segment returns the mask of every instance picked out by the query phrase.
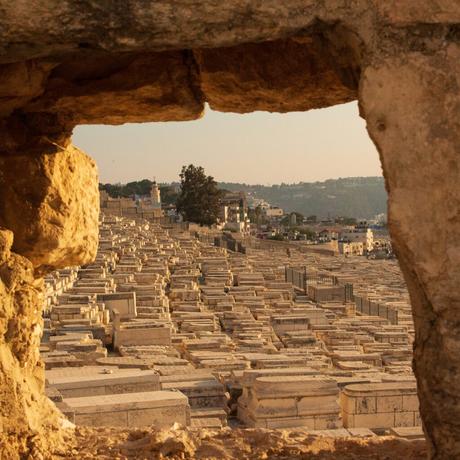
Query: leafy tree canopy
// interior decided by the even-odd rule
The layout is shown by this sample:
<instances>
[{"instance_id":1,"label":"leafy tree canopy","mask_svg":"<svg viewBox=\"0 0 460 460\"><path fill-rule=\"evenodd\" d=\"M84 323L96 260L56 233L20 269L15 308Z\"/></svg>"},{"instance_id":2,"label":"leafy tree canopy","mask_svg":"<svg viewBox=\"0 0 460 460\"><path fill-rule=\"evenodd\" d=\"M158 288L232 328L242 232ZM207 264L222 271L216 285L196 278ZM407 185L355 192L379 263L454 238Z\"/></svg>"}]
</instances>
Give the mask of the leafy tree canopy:
<instances>
[{"instance_id":1,"label":"leafy tree canopy","mask_svg":"<svg viewBox=\"0 0 460 460\"><path fill-rule=\"evenodd\" d=\"M212 176L206 176L204 169L200 166L195 166L191 164L188 166L183 166L180 176L180 192L176 204L177 211L182 214L186 221L197 223L201 225L211 225L216 223L219 215L220 205L220 200L222 196L222 191L218 189L217 183Z\"/></svg>"}]
</instances>

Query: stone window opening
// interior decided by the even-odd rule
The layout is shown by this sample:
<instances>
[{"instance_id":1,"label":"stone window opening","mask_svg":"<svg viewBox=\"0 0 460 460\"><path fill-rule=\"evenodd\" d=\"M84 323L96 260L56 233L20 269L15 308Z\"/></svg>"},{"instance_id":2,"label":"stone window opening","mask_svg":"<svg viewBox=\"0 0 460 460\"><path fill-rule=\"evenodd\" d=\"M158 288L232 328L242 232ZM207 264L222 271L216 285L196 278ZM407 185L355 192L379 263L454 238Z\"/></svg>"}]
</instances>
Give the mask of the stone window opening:
<instances>
[{"instance_id":1,"label":"stone window opening","mask_svg":"<svg viewBox=\"0 0 460 460\"><path fill-rule=\"evenodd\" d=\"M410 293L415 324L414 369L417 378L421 412L431 459L456 459L460 450L458 387L460 379L458 293L460 255L458 221L460 190L458 185L460 52L457 30L460 18L458 3L446 0L423 4L409 0L405 6L395 2L314 2L289 1L242 8L237 2L218 12L210 2L204 12L179 5L174 18L168 17L164 1L143 12L131 5L128 11L92 11L89 6L68 5L68 10L38 11L33 4L27 14L16 4L7 5L0 30L3 46L0 52L0 294L1 303L0 336L1 451L3 458L38 458L63 441L59 417L44 395L43 367L39 359L41 276L53 269L90 262L96 252L98 204L97 173L94 161L70 143L71 132L77 124L188 120L199 118L206 101L215 110L241 112L261 110L286 112L324 107L357 99L368 131L379 152L389 197L389 230Z\"/></svg>"}]
</instances>

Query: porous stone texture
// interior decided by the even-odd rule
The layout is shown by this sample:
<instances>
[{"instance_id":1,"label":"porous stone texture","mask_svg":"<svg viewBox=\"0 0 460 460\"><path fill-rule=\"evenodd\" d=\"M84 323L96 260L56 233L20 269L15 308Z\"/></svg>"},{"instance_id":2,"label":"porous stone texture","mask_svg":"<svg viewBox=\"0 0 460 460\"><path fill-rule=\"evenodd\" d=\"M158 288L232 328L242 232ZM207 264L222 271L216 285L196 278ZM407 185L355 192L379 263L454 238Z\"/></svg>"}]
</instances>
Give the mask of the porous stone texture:
<instances>
[{"instance_id":1,"label":"porous stone texture","mask_svg":"<svg viewBox=\"0 0 460 460\"><path fill-rule=\"evenodd\" d=\"M319 36L248 44L222 49L205 49L194 52L200 71L201 87L211 108L218 111L245 113L260 110L278 112L301 111L326 107L334 104L349 102L357 98L357 79L340 79L348 73L348 68L341 73L340 65L335 65L334 59Z\"/></svg>"},{"instance_id":2,"label":"porous stone texture","mask_svg":"<svg viewBox=\"0 0 460 460\"><path fill-rule=\"evenodd\" d=\"M10 460L22 458L40 458L41 452L57 449L62 440L60 430L60 417L53 405L44 395L44 368L39 357L39 347L42 328L41 308L42 280L34 278L34 268L29 260L12 252L13 232L0 227L0 402L0 458Z\"/></svg>"},{"instance_id":3,"label":"porous stone texture","mask_svg":"<svg viewBox=\"0 0 460 460\"><path fill-rule=\"evenodd\" d=\"M46 423L40 380L34 373L39 305L39 281L33 278L51 268L90 261L96 247L97 181L94 164L70 144L72 128L79 123L112 123L199 119L206 101L215 109L242 113L255 110L285 111L315 108L341 103L359 97L362 116L366 118L370 135L379 148L389 196L390 231L413 299L416 332L414 364L418 381L422 415L432 458L449 459L460 457L459 347L460 325L458 320L460 271L459 164L459 79L460 7L458 0L407 1L389 0L231 0L223 3L209 0L178 1L80 2L65 0L58 2L0 0L0 224L14 233L12 254L10 232L0 238L0 262L17 268L2 272L0 325L4 330L0 363L1 405L17 416L3 422L9 427L11 452L22 453L32 445L23 439L46 439L49 428L40 430L35 423L38 415Z\"/></svg>"},{"instance_id":4,"label":"porous stone texture","mask_svg":"<svg viewBox=\"0 0 460 460\"><path fill-rule=\"evenodd\" d=\"M35 268L37 274L42 274L50 269L87 263L93 259L97 250L98 239L97 235L99 208L98 179L95 162L79 149L69 146L66 150L53 154L0 156L0 225L14 232L13 250L28 258Z\"/></svg>"},{"instance_id":5,"label":"porous stone texture","mask_svg":"<svg viewBox=\"0 0 460 460\"><path fill-rule=\"evenodd\" d=\"M460 303L460 292L458 288L460 277L460 168L459 160L460 144L460 45L447 42L438 53L431 55L415 52L385 58L365 70L362 80L360 99L362 112L367 121L369 133L379 149L389 195L389 224L393 243L411 295L416 333L414 349L414 368L417 378L421 413L428 438L431 442L431 457L438 459L458 458L460 451L460 426L458 422L460 402L460 323L458 314Z\"/></svg>"},{"instance_id":6,"label":"porous stone texture","mask_svg":"<svg viewBox=\"0 0 460 460\"><path fill-rule=\"evenodd\" d=\"M213 459L226 460L258 460L262 459L279 460L293 459L350 460L381 460L392 458L410 460L426 460L426 444L423 440L411 441L389 437L357 438L332 437L333 431L324 431L321 436L302 429L280 430L226 428L218 430L205 429L197 430L175 426L171 429L159 431L152 428L128 431L115 428L89 429L85 427L77 427L75 437L71 442L71 447L65 458L70 460L155 459L186 460L209 460ZM55 455L56 460L63 457Z\"/></svg>"},{"instance_id":7,"label":"porous stone texture","mask_svg":"<svg viewBox=\"0 0 460 460\"><path fill-rule=\"evenodd\" d=\"M87 55L84 66L73 59L61 63L55 67L46 82L45 94L27 105L27 111L36 115L49 112L57 113L64 124L73 126L77 124L96 123L117 124L129 122L152 122L196 119L203 112L203 103L198 92L194 90L192 70L188 64L190 57L186 51L145 53L110 55Z\"/></svg>"},{"instance_id":8,"label":"porous stone texture","mask_svg":"<svg viewBox=\"0 0 460 460\"><path fill-rule=\"evenodd\" d=\"M52 268L86 263L94 258L97 248L99 202L97 172L94 162L83 152L71 146L65 150L57 153L33 155L0 156L0 380L0 459L41 458L42 453L57 449L62 443L62 417L44 394L44 368L39 356L40 339L43 328L41 310L43 303L43 281L40 276Z\"/></svg>"}]
</instances>

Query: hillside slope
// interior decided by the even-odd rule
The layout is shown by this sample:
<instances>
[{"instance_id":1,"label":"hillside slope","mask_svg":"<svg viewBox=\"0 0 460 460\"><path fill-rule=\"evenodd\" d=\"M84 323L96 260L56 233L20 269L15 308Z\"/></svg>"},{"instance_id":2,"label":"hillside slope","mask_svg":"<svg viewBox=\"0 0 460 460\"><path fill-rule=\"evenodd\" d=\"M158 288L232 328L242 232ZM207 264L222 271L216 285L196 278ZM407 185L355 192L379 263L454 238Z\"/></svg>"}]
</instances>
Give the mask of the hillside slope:
<instances>
[{"instance_id":1,"label":"hillside slope","mask_svg":"<svg viewBox=\"0 0 460 460\"><path fill-rule=\"evenodd\" d=\"M359 218L371 218L378 214L386 212L387 204L387 197L383 177L356 177L352 178L329 179L323 182L274 185L273 186L253 185L234 183L219 183L220 187L229 190L243 190L255 198L261 198L276 206L280 206L287 211L297 211L306 216L315 215L319 217L348 216Z\"/></svg>"}]
</instances>

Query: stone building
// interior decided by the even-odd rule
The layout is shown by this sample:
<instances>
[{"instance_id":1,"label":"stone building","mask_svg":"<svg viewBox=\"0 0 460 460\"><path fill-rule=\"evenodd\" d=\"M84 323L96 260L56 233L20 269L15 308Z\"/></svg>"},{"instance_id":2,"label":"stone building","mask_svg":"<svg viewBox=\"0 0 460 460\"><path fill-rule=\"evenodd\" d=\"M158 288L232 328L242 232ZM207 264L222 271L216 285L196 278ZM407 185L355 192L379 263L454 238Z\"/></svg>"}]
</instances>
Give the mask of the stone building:
<instances>
[{"instance_id":1,"label":"stone building","mask_svg":"<svg viewBox=\"0 0 460 460\"><path fill-rule=\"evenodd\" d=\"M144 218L159 222L164 215L161 204L161 197L160 190L155 180L151 186L150 196L135 198L137 197L125 198L126 197L113 198L108 195L106 191L101 191L100 198L100 207L103 213L109 215L113 215L121 217Z\"/></svg>"},{"instance_id":2,"label":"stone building","mask_svg":"<svg viewBox=\"0 0 460 460\"><path fill-rule=\"evenodd\" d=\"M158 222L164 214L162 210L161 201L161 195L159 187L154 179L148 198L146 197L140 197L137 203L138 213L143 217L152 219Z\"/></svg>"},{"instance_id":3,"label":"stone building","mask_svg":"<svg viewBox=\"0 0 460 460\"><path fill-rule=\"evenodd\" d=\"M221 199L219 221L223 228L234 232L247 233L250 228L250 222L248 216L248 210L246 194L243 192L230 192L226 191Z\"/></svg>"},{"instance_id":4,"label":"stone building","mask_svg":"<svg viewBox=\"0 0 460 460\"><path fill-rule=\"evenodd\" d=\"M374 239L373 230L364 223L360 223L351 229L342 230L339 235L339 242L346 243L361 243L363 248L363 253L368 253L372 251L374 246ZM342 244L342 248L346 251L354 253L358 250L358 246ZM339 245L339 251L340 249L340 243Z\"/></svg>"}]
</instances>

